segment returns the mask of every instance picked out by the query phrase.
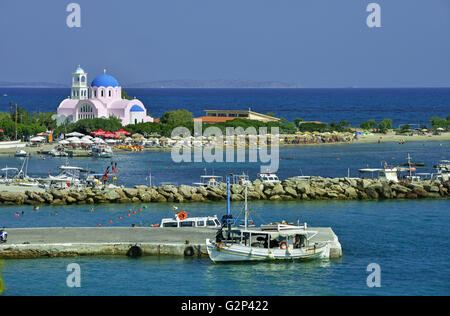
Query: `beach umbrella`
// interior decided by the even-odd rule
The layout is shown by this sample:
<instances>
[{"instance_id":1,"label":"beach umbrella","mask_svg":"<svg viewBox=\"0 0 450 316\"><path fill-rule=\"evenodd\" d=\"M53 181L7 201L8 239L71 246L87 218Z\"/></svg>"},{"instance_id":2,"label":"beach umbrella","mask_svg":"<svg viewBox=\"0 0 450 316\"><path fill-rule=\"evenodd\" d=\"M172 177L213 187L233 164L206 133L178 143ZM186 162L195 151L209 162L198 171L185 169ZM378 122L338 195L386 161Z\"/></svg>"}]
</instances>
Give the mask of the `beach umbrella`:
<instances>
[{"instance_id":1,"label":"beach umbrella","mask_svg":"<svg viewBox=\"0 0 450 316\"><path fill-rule=\"evenodd\" d=\"M122 129L121 129L115 133L117 134L121 134L127 136L131 135L131 133Z\"/></svg>"},{"instance_id":2,"label":"beach umbrella","mask_svg":"<svg viewBox=\"0 0 450 316\"><path fill-rule=\"evenodd\" d=\"M79 142L82 142L84 144L93 144L94 142L92 140L88 139L83 139Z\"/></svg>"},{"instance_id":3,"label":"beach umbrella","mask_svg":"<svg viewBox=\"0 0 450 316\"><path fill-rule=\"evenodd\" d=\"M92 141L97 144L104 144L105 142L103 139L99 138L94 138Z\"/></svg>"},{"instance_id":4,"label":"beach umbrella","mask_svg":"<svg viewBox=\"0 0 450 316\"><path fill-rule=\"evenodd\" d=\"M437 128L438 131L444 131L444 128L438 127L440 128Z\"/></svg>"},{"instance_id":5,"label":"beach umbrella","mask_svg":"<svg viewBox=\"0 0 450 316\"><path fill-rule=\"evenodd\" d=\"M66 135L68 137L82 137L86 135L77 132L73 132Z\"/></svg>"},{"instance_id":6,"label":"beach umbrella","mask_svg":"<svg viewBox=\"0 0 450 316\"><path fill-rule=\"evenodd\" d=\"M101 136L105 134L105 133L106 132L101 129L98 130L93 132L91 132L91 135L97 136Z\"/></svg>"},{"instance_id":7,"label":"beach umbrella","mask_svg":"<svg viewBox=\"0 0 450 316\"><path fill-rule=\"evenodd\" d=\"M81 140L80 139L76 137L73 137L66 140L70 141L70 143L75 144L80 144L81 142Z\"/></svg>"},{"instance_id":8,"label":"beach umbrella","mask_svg":"<svg viewBox=\"0 0 450 316\"><path fill-rule=\"evenodd\" d=\"M70 144L70 142L66 140L63 140L58 143L64 145Z\"/></svg>"},{"instance_id":9,"label":"beach umbrella","mask_svg":"<svg viewBox=\"0 0 450 316\"><path fill-rule=\"evenodd\" d=\"M117 136L113 133L108 131L106 132L105 132L103 136L106 138L117 138Z\"/></svg>"},{"instance_id":10,"label":"beach umbrella","mask_svg":"<svg viewBox=\"0 0 450 316\"><path fill-rule=\"evenodd\" d=\"M0 133L4 133L4 131L0 129Z\"/></svg>"},{"instance_id":11,"label":"beach umbrella","mask_svg":"<svg viewBox=\"0 0 450 316\"><path fill-rule=\"evenodd\" d=\"M145 137L141 134L137 133L135 134L134 135L133 133L132 138L141 138Z\"/></svg>"},{"instance_id":12,"label":"beach umbrella","mask_svg":"<svg viewBox=\"0 0 450 316\"><path fill-rule=\"evenodd\" d=\"M45 140L45 138L41 136L37 136L39 137L34 137L29 140L32 142L41 142Z\"/></svg>"},{"instance_id":13,"label":"beach umbrella","mask_svg":"<svg viewBox=\"0 0 450 316\"><path fill-rule=\"evenodd\" d=\"M112 139L108 139L107 138L106 143L116 143L116 140Z\"/></svg>"}]
</instances>

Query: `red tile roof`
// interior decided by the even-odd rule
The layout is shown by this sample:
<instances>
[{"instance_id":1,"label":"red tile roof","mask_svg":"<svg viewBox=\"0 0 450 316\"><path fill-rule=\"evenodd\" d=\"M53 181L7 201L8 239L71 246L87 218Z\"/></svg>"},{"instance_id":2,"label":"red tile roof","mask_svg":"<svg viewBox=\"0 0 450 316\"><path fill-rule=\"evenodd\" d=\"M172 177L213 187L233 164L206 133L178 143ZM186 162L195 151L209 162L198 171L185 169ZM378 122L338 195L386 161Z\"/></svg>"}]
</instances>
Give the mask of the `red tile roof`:
<instances>
[{"instance_id":1,"label":"red tile roof","mask_svg":"<svg viewBox=\"0 0 450 316\"><path fill-rule=\"evenodd\" d=\"M194 118L194 121L200 121L200 120L204 123L208 123L213 124L217 123L224 122L236 119L236 117L216 117L208 116L204 116L202 117Z\"/></svg>"}]
</instances>

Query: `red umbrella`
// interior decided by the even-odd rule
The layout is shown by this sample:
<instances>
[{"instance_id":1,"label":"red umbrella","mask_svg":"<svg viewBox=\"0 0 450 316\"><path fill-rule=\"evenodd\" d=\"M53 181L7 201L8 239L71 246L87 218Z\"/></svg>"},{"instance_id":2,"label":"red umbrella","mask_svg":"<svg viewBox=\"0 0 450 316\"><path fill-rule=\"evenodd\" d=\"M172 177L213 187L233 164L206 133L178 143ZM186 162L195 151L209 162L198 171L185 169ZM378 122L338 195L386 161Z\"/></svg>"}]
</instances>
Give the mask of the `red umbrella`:
<instances>
[{"instance_id":1,"label":"red umbrella","mask_svg":"<svg viewBox=\"0 0 450 316\"><path fill-rule=\"evenodd\" d=\"M109 132L105 132L103 136L106 138L116 138L118 137L114 134L108 131Z\"/></svg>"},{"instance_id":2,"label":"red umbrella","mask_svg":"<svg viewBox=\"0 0 450 316\"><path fill-rule=\"evenodd\" d=\"M128 135L126 136L131 135L131 133L126 131L122 129L121 129L115 133L117 134Z\"/></svg>"},{"instance_id":3,"label":"red umbrella","mask_svg":"<svg viewBox=\"0 0 450 316\"><path fill-rule=\"evenodd\" d=\"M4 133L4 131L0 129L0 133Z\"/></svg>"},{"instance_id":4,"label":"red umbrella","mask_svg":"<svg viewBox=\"0 0 450 316\"><path fill-rule=\"evenodd\" d=\"M91 133L92 135L97 136L101 136L105 134L106 132L100 129L96 131Z\"/></svg>"}]
</instances>

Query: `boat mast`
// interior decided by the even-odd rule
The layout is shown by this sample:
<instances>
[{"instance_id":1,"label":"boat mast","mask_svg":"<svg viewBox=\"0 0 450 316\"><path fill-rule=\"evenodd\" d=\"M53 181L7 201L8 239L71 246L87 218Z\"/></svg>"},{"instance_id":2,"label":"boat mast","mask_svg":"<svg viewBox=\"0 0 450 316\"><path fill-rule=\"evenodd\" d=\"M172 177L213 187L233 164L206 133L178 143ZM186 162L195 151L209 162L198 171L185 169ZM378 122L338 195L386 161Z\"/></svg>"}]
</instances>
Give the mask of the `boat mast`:
<instances>
[{"instance_id":1,"label":"boat mast","mask_svg":"<svg viewBox=\"0 0 450 316\"><path fill-rule=\"evenodd\" d=\"M227 227L229 231L231 227L230 218L231 211L230 208L230 179L231 178L227 177Z\"/></svg>"},{"instance_id":2,"label":"boat mast","mask_svg":"<svg viewBox=\"0 0 450 316\"><path fill-rule=\"evenodd\" d=\"M248 211L247 194L247 183L245 186L245 230L247 230L248 226Z\"/></svg>"}]
</instances>

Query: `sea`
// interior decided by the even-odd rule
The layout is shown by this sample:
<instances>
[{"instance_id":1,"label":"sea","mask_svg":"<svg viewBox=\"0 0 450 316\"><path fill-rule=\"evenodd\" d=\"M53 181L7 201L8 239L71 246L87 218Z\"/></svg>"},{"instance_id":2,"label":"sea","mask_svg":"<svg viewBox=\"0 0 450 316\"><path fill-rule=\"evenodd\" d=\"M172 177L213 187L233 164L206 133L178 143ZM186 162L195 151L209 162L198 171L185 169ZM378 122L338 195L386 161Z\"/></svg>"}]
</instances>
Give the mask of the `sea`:
<instances>
[{"instance_id":1,"label":"sea","mask_svg":"<svg viewBox=\"0 0 450 316\"><path fill-rule=\"evenodd\" d=\"M449 114L450 104L450 88L407 88L399 89L375 88L371 89L359 88L337 89L131 89L124 88L129 96L138 98L145 104L148 114L158 119L164 112L179 109L186 109L192 112L196 117L205 115L205 110L220 110L224 109L239 110L245 110L249 109L264 114L270 112L281 118L292 121L296 118L301 118L306 121L319 121L329 123L343 120L348 122L355 127L366 120L373 119L378 122L386 118L392 119L395 128L402 124L421 125L429 125L429 119L433 116L444 117ZM55 112L61 101L70 95L70 89L52 88L0 88L0 111L8 112L10 101L30 111L43 112Z\"/></svg>"},{"instance_id":2,"label":"sea","mask_svg":"<svg viewBox=\"0 0 450 316\"><path fill-rule=\"evenodd\" d=\"M214 264L207 258L149 257L134 259L123 257L89 257L0 260L0 275L6 289L1 295L106 295L254 296L347 295L450 295L450 226L449 199L436 200L332 201L249 202L250 214L256 225L279 220L294 221L298 218L312 226L332 227L343 248L343 258L306 262L239 264ZM450 89L365 89L195 90L141 90L127 89L128 94L143 100L151 115L158 116L167 110L187 108L197 116L205 109L240 108L250 107L257 112L272 112L281 117L330 122L344 120L357 124L364 120L391 118L395 124L427 124L428 118L434 115L444 117L450 113ZM281 179L301 175L332 177L358 177L358 168L379 167L385 162L391 165L403 165L409 154L414 162L426 164L419 172L433 172L433 165L442 159L449 159L450 141L410 141L405 144L392 142L281 147L277 158L279 163L278 175ZM151 225L173 215L171 203L151 204L95 205L93 213L90 206L41 206L37 212L30 206L0 207L0 227L12 228L29 227L79 227ZM127 186L143 184L193 184L205 173L223 176L245 172L254 181L262 163L188 162L174 163L170 151L149 151L140 153L116 153L113 159L118 165L117 181ZM111 161L91 158L51 158L35 155L25 164L23 159L0 155L0 166L27 168L28 175L39 176L56 173L57 166L68 163L101 173L110 165ZM53 111L68 91L56 89L0 89L1 111L7 111L10 99L30 110ZM222 215L227 211L224 202L176 205L193 216ZM81 288L67 287L67 265L77 262L81 269ZM371 268L376 263L380 273L380 287L370 287ZM243 203L234 201L231 209L235 216L242 215ZM128 210L143 209L132 217L127 217Z\"/></svg>"}]
</instances>

